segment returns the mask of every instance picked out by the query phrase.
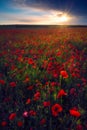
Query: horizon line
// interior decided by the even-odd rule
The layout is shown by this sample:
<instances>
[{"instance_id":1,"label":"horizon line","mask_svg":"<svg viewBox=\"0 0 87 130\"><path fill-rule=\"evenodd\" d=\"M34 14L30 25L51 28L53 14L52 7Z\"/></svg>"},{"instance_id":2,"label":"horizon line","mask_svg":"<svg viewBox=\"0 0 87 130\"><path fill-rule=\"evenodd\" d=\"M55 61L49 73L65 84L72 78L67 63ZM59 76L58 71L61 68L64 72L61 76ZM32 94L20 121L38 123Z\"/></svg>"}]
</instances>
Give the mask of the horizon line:
<instances>
[{"instance_id":1,"label":"horizon line","mask_svg":"<svg viewBox=\"0 0 87 130\"><path fill-rule=\"evenodd\" d=\"M87 24L83 24L85 25L81 24L71 24L67 25L57 24L59 25L55 24L0 24L0 26L20 26L18 25L25 26L87 26Z\"/></svg>"}]
</instances>

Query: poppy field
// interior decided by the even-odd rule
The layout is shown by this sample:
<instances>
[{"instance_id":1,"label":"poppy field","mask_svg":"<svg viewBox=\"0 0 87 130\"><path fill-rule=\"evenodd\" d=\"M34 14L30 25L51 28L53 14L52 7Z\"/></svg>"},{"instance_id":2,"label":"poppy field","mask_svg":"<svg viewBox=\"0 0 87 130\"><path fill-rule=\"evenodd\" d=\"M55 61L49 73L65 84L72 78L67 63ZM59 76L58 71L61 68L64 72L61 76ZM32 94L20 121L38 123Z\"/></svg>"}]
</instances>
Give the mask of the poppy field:
<instances>
[{"instance_id":1,"label":"poppy field","mask_svg":"<svg viewBox=\"0 0 87 130\"><path fill-rule=\"evenodd\" d=\"M81 28L49 28L27 29L6 29L0 30L0 130L87 130L87 28Z\"/></svg>"}]
</instances>

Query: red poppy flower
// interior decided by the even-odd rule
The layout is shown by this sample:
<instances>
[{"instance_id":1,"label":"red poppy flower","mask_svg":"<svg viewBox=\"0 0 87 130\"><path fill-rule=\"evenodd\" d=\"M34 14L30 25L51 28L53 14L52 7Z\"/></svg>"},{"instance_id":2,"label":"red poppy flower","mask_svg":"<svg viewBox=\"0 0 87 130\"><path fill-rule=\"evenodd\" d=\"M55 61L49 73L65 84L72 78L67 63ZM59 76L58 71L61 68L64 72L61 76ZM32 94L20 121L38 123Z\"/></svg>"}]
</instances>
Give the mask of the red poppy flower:
<instances>
[{"instance_id":1,"label":"red poppy flower","mask_svg":"<svg viewBox=\"0 0 87 130\"><path fill-rule=\"evenodd\" d=\"M44 118L40 120L40 125L44 125L46 122L46 118L45 120Z\"/></svg>"},{"instance_id":2,"label":"red poppy flower","mask_svg":"<svg viewBox=\"0 0 87 130\"><path fill-rule=\"evenodd\" d=\"M78 111L74 109L70 109L69 111L72 116L79 117L81 116L81 113Z\"/></svg>"},{"instance_id":3,"label":"red poppy flower","mask_svg":"<svg viewBox=\"0 0 87 130\"><path fill-rule=\"evenodd\" d=\"M51 82L51 86L53 87L57 85L57 83L55 82Z\"/></svg>"},{"instance_id":4,"label":"red poppy flower","mask_svg":"<svg viewBox=\"0 0 87 130\"><path fill-rule=\"evenodd\" d=\"M52 115L56 117L56 115L57 117L59 113L62 112L63 109L60 104L54 104L52 107Z\"/></svg>"},{"instance_id":5,"label":"red poppy flower","mask_svg":"<svg viewBox=\"0 0 87 130\"><path fill-rule=\"evenodd\" d=\"M68 78L68 74L65 70L61 70L63 71L60 71L60 75L64 78Z\"/></svg>"},{"instance_id":6,"label":"red poppy flower","mask_svg":"<svg viewBox=\"0 0 87 130\"><path fill-rule=\"evenodd\" d=\"M46 60L44 60L42 66L42 68L46 68L48 63L48 61Z\"/></svg>"},{"instance_id":7,"label":"red poppy flower","mask_svg":"<svg viewBox=\"0 0 87 130\"><path fill-rule=\"evenodd\" d=\"M27 90L32 90L33 88L33 86L29 86L28 85Z\"/></svg>"},{"instance_id":8,"label":"red poppy flower","mask_svg":"<svg viewBox=\"0 0 87 130\"><path fill-rule=\"evenodd\" d=\"M29 97L26 102L26 104L30 104L31 100Z\"/></svg>"},{"instance_id":9,"label":"red poppy flower","mask_svg":"<svg viewBox=\"0 0 87 130\"><path fill-rule=\"evenodd\" d=\"M53 72L53 76L54 78L58 78L58 74L55 72Z\"/></svg>"},{"instance_id":10,"label":"red poppy flower","mask_svg":"<svg viewBox=\"0 0 87 130\"><path fill-rule=\"evenodd\" d=\"M14 82L10 82L10 86L12 87L16 87L16 83Z\"/></svg>"},{"instance_id":11,"label":"red poppy flower","mask_svg":"<svg viewBox=\"0 0 87 130\"><path fill-rule=\"evenodd\" d=\"M29 113L30 116L36 116L36 112L34 110L30 110Z\"/></svg>"},{"instance_id":12,"label":"red poppy flower","mask_svg":"<svg viewBox=\"0 0 87 130\"><path fill-rule=\"evenodd\" d=\"M44 101L43 104L44 107L49 107L50 105L50 101Z\"/></svg>"},{"instance_id":13,"label":"red poppy flower","mask_svg":"<svg viewBox=\"0 0 87 130\"><path fill-rule=\"evenodd\" d=\"M22 127L23 126L23 122L22 121L18 121L17 123L18 127Z\"/></svg>"},{"instance_id":14,"label":"red poppy flower","mask_svg":"<svg viewBox=\"0 0 87 130\"><path fill-rule=\"evenodd\" d=\"M28 58L28 64L33 65L34 63L33 59L32 58Z\"/></svg>"},{"instance_id":15,"label":"red poppy flower","mask_svg":"<svg viewBox=\"0 0 87 130\"><path fill-rule=\"evenodd\" d=\"M63 96L66 96L67 94L62 88L58 93L57 98L59 98Z\"/></svg>"},{"instance_id":16,"label":"red poppy flower","mask_svg":"<svg viewBox=\"0 0 87 130\"><path fill-rule=\"evenodd\" d=\"M1 79L0 82L0 84L4 85L5 83L5 81Z\"/></svg>"},{"instance_id":17,"label":"red poppy flower","mask_svg":"<svg viewBox=\"0 0 87 130\"><path fill-rule=\"evenodd\" d=\"M23 57L21 56L19 56L18 59L19 62L23 62Z\"/></svg>"},{"instance_id":18,"label":"red poppy flower","mask_svg":"<svg viewBox=\"0 0 87 130\"><path fill-rule=\"evenodd\" d=\"M62 54L59 50L59 52L57 52L57 56L60 56Z\"/></svg>"},{"instance_id":19,"label":"red poppy flower","mask_svg":"<svg viewBox=\"0 0 87 130\"><path fill-rule=\"evenodd\" d=\"M51 71L53 68L53 63L51 62L49 62L47 68L48 71Z\"/></svg>"},{"instance_id":20,"label":"red poppy flower","mask_svg":"<svg viewBox=\"0 0 87 130\"><path fill-rule=\"evenodd\" d=\"M28 113L29 112L25 111L24 110L23 117L28 117Z\"/></svg>"},{"instance_id":21,"label":"red poppy flower","mask_svg":"<svg viewBox=\"0 0 87 130\"><path fill-rule=\"evenodd\" d=\"M35 101L40 99L41 94L39 93L41 92L36 92L34 95L34 99Z\"/></svg>"},{"instance_id":22,"label":"red poppy flower","mask_svg":"<svg viewBox=\"0 0 87 130\"><path fill-rule=\"evenodd\" d=\"M77 86L78 87L82 86L78 83Z\"/></svg>"},{"instance_id":23,"label":"red poppy flower","mask_svg":"<svg viewBox=\"0 0 87 130\"><path fill-rule=\"evenodd\" d=\"M76 130L83 130L83 126L80 124L79 123L76 127Z\"/></svg>"},{"instance_id":24,"label":"red poppy flower","mask_svg":"<svg viewBox=\"0 0 87 130\"><path fill-rule=\"evenodd\" d=\"M28 83L30 80L29 76L28 78L27 76L24 81L24 83Z\"/></svg>"},{"instance_id":25,"label":"red poppy flower","mask_svg":"<svg viewBox=\"0 0 87 130\"><path fill-rule=\"evenodd\" d=\"M70 91L71 96L72 95L76 95L76 89L75 88L71 88Z\"/></svg>"},{"instance_id":26,"label":"red poppy flower","mask_svg":"<svg viewBox=\"0 0 87 130\"><path fill-rule=\"evenodd\" d=\"M9 117L9 120L14 120L15 116L16 118L16 113L11 113Z\"/></svg>"},{"instance_id":27,"label":"red poppy flower","mask_svg":"<svg viewBox=\"0 0 87 130\"><path fill-rule=\"evenodd\" d=\"M7 125L7 122L6 121L2 121L1 123L1 127L2 125L3 127Z\"/></svg>"}]
</instances>

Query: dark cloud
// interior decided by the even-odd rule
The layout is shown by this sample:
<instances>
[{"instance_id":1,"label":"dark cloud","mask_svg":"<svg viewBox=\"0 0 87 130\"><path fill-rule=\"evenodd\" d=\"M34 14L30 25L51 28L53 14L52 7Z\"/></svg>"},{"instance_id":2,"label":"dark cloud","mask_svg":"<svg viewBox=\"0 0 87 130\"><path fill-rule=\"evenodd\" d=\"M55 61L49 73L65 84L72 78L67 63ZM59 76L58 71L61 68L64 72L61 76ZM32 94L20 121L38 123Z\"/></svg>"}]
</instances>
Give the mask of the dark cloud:
<instances>
[{"instance_id":1,"label":"dark cloud","mask_svg":"<svg viewBox=\"0 0 87 130\"><path fill-rule=\"evenodd\" d=\"M19 1L19 3L24 5L27 6L35 7L40 8L51 9L65 11L75 15L78 15L82 16L82 15L86 16L87 14L87 0L13 0L17 2Z\"/></svg>"}]
</instances>

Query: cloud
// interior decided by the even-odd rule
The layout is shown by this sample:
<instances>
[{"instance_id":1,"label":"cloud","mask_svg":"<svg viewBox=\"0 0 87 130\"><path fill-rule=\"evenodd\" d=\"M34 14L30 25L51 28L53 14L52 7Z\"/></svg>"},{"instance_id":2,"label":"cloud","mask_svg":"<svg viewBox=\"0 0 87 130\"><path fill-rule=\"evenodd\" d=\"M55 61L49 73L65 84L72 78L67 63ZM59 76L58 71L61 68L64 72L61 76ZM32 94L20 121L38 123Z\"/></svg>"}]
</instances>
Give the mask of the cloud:
<instances>
[{"instance_id":1,"label":"cloud","mask_svg":"<svg viewBox=\"0 0 87 130\"><path fill-rule=\"evenodd\" d=\"M3 19L5 21L10 22L11 20L14 25L14 23L27 24L70 24L71 18L71 16L67 15L69 14L66 14L69 19L68 21L62 21L61 18L62 15L65 15L65 12L53 10L40 10L42 9L38 10L37 8L29 7L27 8L21 8L19 9L20 11L13 15L14 14L8 13L1 13L0 16L2 20ZM0 23L4 22L1 20Z\"/></svg>"},{"instance_id":2,"label":"cloud","mask_svg":"<svg viewBox=\"0 0 87 130\"><path fill-rule=\"evenodd\" d=\"M65 11L65 6L64 8L65 3L64 5L63 2L61 7L61 2L59 2L55 0L49 0L51 1L47 0L13 0L14 2L13 1L14 6L24 9L26 8L30 8L30 7L37 10L58 10Z\"/></svg>"},{"instance_id":3,"label":"cloud","mask_svg":"<svg viewBox=\"0 0 87 130\"><path fill-rule=\"evenodd\" d=\"M50 9L55 10L59 10L63 11L68 12L74 15L78 15L81 16L82 15L87 16L87 1L85 0L86 1L74 0L13 0L15 4L23 8L23 7L27 7L25 8L30 7L41 9L44 9L49 10Z\"/></svg>"},{"instance_id":4,"label":"cloud","mask_svg":"<svg viewBox=\"0 0 87 130\"><path fill-rule=\"evenodd\" d=\"M43 1L39 0L39 2L36 1L38 0L31 0L33 1L29 0L14 0L13 8L21 10L21 11L24 17L24 13L26 17L27 18L23 17L21 18L25 18L21 20L21 19L20 17L20 22L27 24L27 23L30 24L70 24L71 18L71 17L67 12L60 10L52 8L51 9L51 5L53 2L53 0L51 0L52 3L48 3L50 2L46 0ZM65 23L61 20L61 16L64 14L67 13L69 18L68 17L68 22L65 21Z\"/></svg>"},{"instance_id":5,"label":"cloud","mask_svg":"<svg viewBox=\"0 0 87 130\"><path fill-rule=\"evenodd\" d=\"M13 12L9 12L1 13L0 16L0 24L7 23L5 22L10 23L12 22L12 24L56 24L60 25L65 24L65 25L70 24L78 24L82 23L82 20L84 24L87 20L85 20L85 22L84 21L83 18L86 19L86 17L82 15L76 15L78 14L74 15L74 14L70 12L72 6L66 7L69 5L73 5L71 0L71 2L68 1L70 0L66 0L66 3L65 0L62 0L62 3L61 0L55 1L57 0L42 0L44 1L40 0L11 0L13 1L10 8L11 8ZM68 20L64 17L67 16Z\"/></svg>"}]
</instances>

